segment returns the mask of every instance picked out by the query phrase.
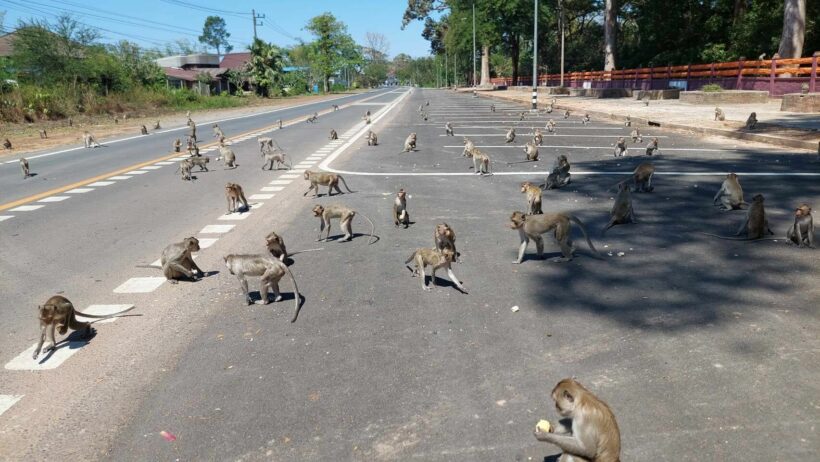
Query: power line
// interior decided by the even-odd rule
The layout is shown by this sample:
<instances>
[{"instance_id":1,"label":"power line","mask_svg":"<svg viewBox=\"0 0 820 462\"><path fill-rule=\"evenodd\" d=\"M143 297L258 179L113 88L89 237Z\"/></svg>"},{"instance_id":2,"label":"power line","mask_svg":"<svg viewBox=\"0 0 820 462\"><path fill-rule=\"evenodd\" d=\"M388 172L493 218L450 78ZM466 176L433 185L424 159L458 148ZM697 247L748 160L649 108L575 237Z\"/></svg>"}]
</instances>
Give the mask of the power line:
<instances>
[{"instance_id":1,"label":"power line","mask_svg":"<svg viewBox=\"0 0 820 462\"><path fill-rule=\"evenodd\" d=\"M231 15L237 16L238 15L242 15L247 16L252 13L245 12L231 11L212 8L199 5L179 0L161 0L162 2L191 9L195 9L201 11L220 14Z\"/></svg>"}]
</instances>

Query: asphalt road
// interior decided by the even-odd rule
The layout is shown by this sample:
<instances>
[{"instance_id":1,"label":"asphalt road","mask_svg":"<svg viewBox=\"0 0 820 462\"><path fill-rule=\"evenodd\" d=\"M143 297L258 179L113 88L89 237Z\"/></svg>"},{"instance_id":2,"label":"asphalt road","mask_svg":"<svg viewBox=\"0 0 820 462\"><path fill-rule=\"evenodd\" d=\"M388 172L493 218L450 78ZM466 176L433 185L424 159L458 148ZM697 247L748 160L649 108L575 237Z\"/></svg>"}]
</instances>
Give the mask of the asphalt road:
<instances>
[{"instance_id":1,"label":"asphalt road","mask_svg":"<svg viewBox=\"0 0 820 462\"><path fill-rule=\"evenodd\" d=\"M808 460L819 451L817 251L788 247L782 240L750 243L718 240L701 233L733 234L744 212L721 212L709 205L727 170L739 173L747 196L764 193L771 226L781 238L797 203L820 204L818 160L805 153L691 137L641 126L645 137L658 136L661 154L649 160L631 143L630 157L613 159L611 144L630 129L594 120L585 127L576 113L566 121L557 113L558 134L545 136L539 163L519 163L531 127L543 127L547 115L517 117L522 107L491 101L445 91L396 89L362 96L338 112L272 134L297 166L341 171L354 194L308 199L299 173L261 171L255 139L233 140L240 167L229 171L214 163L193 182L179 181L171 164L28 212L1 212L15 217L1 222L4 332L0 342L3 362L10 362L36 341L35 304L62 290L80 309L91 304L135 304L138 316L97 325L97 335L87 342L77 338L38 366L65 359L53 370L0 370L0 391L16 401L0 418L0 457L12 460L43 460L76 456L106 460L553 460L560 451L531 437L538 419L557 419L548 394L558 379L573 375L612 406L622 431L622 460ZM594 259L575 229L576 258L567 264L538 259L531 245L523 265L513 265L519 238L506 224L511 211L525 209L520 181L542 181L557 152L569 155L574 182L565 189L544 192L544 211L572 211L585 222L603 259ZM290 251L311 250L294 256L292 268L305 301L298 320L292 325L293 287L283 279L284 302L245 306L237 280L225 271L221 255L264 251L264 236L273 229L283 236ZM197 283L161 284L144 293L123 292L121 284L135 277L158 277L158 270L134 267L157 259L163 246L191 235L214 240L196 259L210 275ZM445 221L455 228L462 261L453 268L470 293L460 294L440 272L437 289L425 293L402 263L415 248L431 246L433 225ZM657 166L654 192L633 197L638 224L617 226L600 237L613 198L607 189L647 159ZM367 223L357 216L352 243L315 242L319 221L309 212L314 204L345 203L375 221L378 242L367 246ZM465 134L493 158L494 176L475 176L459 148ZM242 184L254 208L244 215L226 216L222 187L227 180ZM409 191L410 229L393 228L389 209L397 189ZM168 140L134 159L114 145L96 151L138 161L160 157ZM269 124L271 117L258 124L224 129L229 139ZM418 152L399 154L410 131L418 133ZM380 146L367 147L362 136L369 127L379 134ZM519 134L513 147L504 143L503 131L514 124ZM88 171L65 174L64 185L97 175ZM446 120L454 123L456 137L443 137ZM371 128L360 121L365 110L375 114ZM76 171L57 155L54 168ZM331 127L343 138L335 144L326 139ZM10 180L3 165L0 183L5 191ZM426 122L416 110L428 99ZM207 225L235 225L219 234ZM558 251L547 237L547 257Z\"/></svg>"}]
</instances>

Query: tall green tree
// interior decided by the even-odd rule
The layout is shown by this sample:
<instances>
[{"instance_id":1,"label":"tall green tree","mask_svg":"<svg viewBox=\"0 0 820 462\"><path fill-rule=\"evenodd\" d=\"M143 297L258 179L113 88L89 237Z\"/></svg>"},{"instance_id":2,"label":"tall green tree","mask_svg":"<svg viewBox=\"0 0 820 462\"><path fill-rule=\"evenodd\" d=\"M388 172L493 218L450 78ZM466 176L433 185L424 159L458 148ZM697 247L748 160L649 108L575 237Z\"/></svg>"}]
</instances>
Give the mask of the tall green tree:
<instances>
[{"instance_id":1,"label":"tall green tree","mask_svg":"<svg viewBox=\"0 0 820 462\"><path fill-rule=\"evenodd\" d=\"M203 34L198 37L199 41L204 44L215 48L218 56L221 55L221 50L224 49L226 54L231 52L233 48L228 41L230 34L227 30L225 20L218 16L208 16L205 21L203 28Z\"/></svg>"},{"instance_id":2,"label":"tall green tree","mask_svg":"<svg viewBox=\"0 0 820 462\"><path fill-rule=\"evenodd\" d=\"M256 38L250 46L251 57L247 65L248 71L257 93L264 96L277 95L281 93L282 85L282 81L283 55L281 50L277 47L260 39Z\"/></svg>"},{"instance_id":3,"label":"tall green tree","mask_svg":"<svg viewBox=\"0 0 820 462\"><path fill-rule=\"evenodd\" d=\"M322 81L324 91L328 92L330 88L329 80L334 73L344 66L360 64L361 58L354 41L348 33L346 25L338 20L331 13L327 12L311 19L304 29L315 35L315 40L310 44L311 56L311 66L316 74Z\"/></svg>"}]
</instances>

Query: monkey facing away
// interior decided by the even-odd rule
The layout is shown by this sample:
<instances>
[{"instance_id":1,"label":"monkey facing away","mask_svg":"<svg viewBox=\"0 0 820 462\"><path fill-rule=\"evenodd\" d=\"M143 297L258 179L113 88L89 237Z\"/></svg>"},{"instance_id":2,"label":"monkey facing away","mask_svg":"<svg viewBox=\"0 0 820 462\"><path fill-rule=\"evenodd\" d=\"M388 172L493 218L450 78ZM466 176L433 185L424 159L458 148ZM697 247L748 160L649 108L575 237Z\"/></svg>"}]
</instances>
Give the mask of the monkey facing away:
<instances>
[{"instance_id":1,"label":"monkey facing away","mask_svg":"<svg viewBox=\"0 0 820 462\"><path fill-rule=\"evenodd\" d=\"M568 378L560 381L553 390L551 395L558 413L562 418L546 431L536 428L534 435L539 441L551 443L561 448L563 453L559 460L563 462L583 461L602 462L620 462L620 431L614 415L609 406L575 380Z\"/></svg>"},{"instance_id":2,"label":"monkey facing away","mask_svg":"<svg viewBox=\"0 0 820 462\"><path fill-rule=\"evenodd\" d=\"M518 230L521 241L517 260L512 263L520 264L523 260L527 245L531 239L535 241L538 256L542 257L544 244L542 234L554 230L554 236L561 249L563 257L554 257L551 261L560 262L570 261L573 257L574 249L570 240L571 222L576 223L581 230L590 248L599 259L600 255L589 238L584 224L576 216L566 213L554 213L538 215L527 215L519 211L514 211L510 218L510 228Z\"/></svg>"},{"instance_id":3,"label":"monkey facing away","mask_svg":"<svg viewBox=\"0 0 820 462\"><path fill-rule=\"evenodd\" d=\"M719 200L723 210L736 210L748 205L744 200L742 187L739 182L738 176L734 173L728 173L719 190L713 198L713 204L717 204Z\"/></svg>"},{"instance_id":4,"label":"monkey facing away","mask_svg":"<svg viewBox=\"0 0 820 462\"><path fill-rule=\"evenodd\" d=\"M702 233L710 236L726 240L753 240L765 238L765 233L774 234L769 227L767 218L765 214L764 203L764 198L761 194L757 194L753 198L744 220L741 224L735 236L739 236L745 232L746 238L736 237L728 237L707 233Z\"/></svg>"},{"instance_id":5,"label":"monkey facing away","mask_svg":"<svg viewBox=\"0 0 820 462\"><path fill-rule=\"evenodd\" d=\"M527 207L527 215L542 214L542 192L541 188L529 182L522 182L520 192L526 195Z\"/></svg>"},{"instance_id":6,"label":"monkey facing away","mask_svg":"<svg viewBox=\"0 0 820 462\"><path fill-rule=\"evenodd\" d=\"M155 121L154 130L159 130L161 129L160 120Z\"/></svg>"},{"instance_id":7,"label":"monkey facing away","mask_svg":"<svg viewBox=\"0 0 820 462\"><path fill-rule=\"evenodd\" d=\"M474 173L480 175L491 175L492 173L490 166L491 160L489 156L485 153L481 151L477 148L475 148L470 152L473 162Z\"/></svg>"},{"instance_id":8,"label":"monkey facing away","mask_svg":"<svg viewBox=\"0 0 820 462\"><path fill-rule=\"evenodd\" d=\"M288 267L281 261L268 255L252 255L230 254L222 257L230 273L234 275L239 279L243 294L248 305L252 305L253 301L248 290L247 276L260 277L260 304L266 304L270 303L268 294L271 289L274 295L274 302L282 301L282 296L279 290L279 281L286 273L291 280L294 287L294 315L290 322L295 322L299 314L301 298L296 281Z\"/></svg>"},{"instance_id":9,"label":"monkey facing away","mask_svg":"<svg viewBox=\"0 0 820 462\"><path fill-rule=\"evenodd\" d=\"M723 110L719 107L715 107L714 116L714 120L717 121L725 121L725 114Z\"/></svg>"},{"instance_id":10,"label":"monkey facing away","mask_svg":"<svg viewBox=\"0 0 820 462\"><path fill-rule=\"evenodd\" d=\"M452 250L454 257L454 261L457 262L459 254L456 249L455 241L456 239L456 235L453 229L446 223L439 223L434 229L434 243L435 249L441 251L445 249L449 249Z\"/></svg>"},{"instance_id":11,"label":"monkey facing away","mask_svg":"<svg viewBox=\"0 0 820 462\"><path fill-rule=\"evenodd\" d=\"M343 194L343 192L339 186L339 181L343 184L349 193L353 193L342 176L338 174L305 170L303 175L305 180L310 181L310 187L303 195L304 198L311 190L314 190L314 197L318 197L319 193L319 186L328 186L328 191L327 196L331 196L334 189L336 190L338 194Z\"/></svg>"},{"instance_id":12,"label":"monkey facing away","mask_svg":"<svg viewBox=\"0 0 820 462\"><path fill-rule=\"evenodd\" d=\"M220 156L216 158L217 161L224 158L224 164L227 168L236 169L239 165L236 161L236 156L234 152L229 148L221 142L218 147L220 154Z\"/></svg>"},{"instance_id":13,"label":"monkey facing away","mask_svg":"<svg viewBox=\"0 0 820 462\"><path fill-rule=\"evenodd\" d=\"M654 165L648 162L644 162L637 166L633 173L633 178L634 187L636 192L651 192L655 189L652 185L652 179L655 172L655 168Z\"/></svg>"},{"instance_id":14,"label":"monkey facing away","mask_svg":"<svg viewBox=\"0 0 820 462\"><path fill-rule=\"evenodd\" d=\"M568 109L566 109L564 113L564 119L568 119L570 116L570 110Z\"/></svg>"},{"instance_id":15,"label":"monkey facing away","mask_svg":"<svg viewBox=\"0 0 820 462\"><path fill-rule=\"evenodd\" d=\"M75 309L72 303L63 296L56 295L51 297L42 305L38 305L38 315L41 331L39 340L33 352L33 359L37 359L40 353L47 353L56 347L55 331L58 325L60 335L66 335L68 328L78 331L84 329L86 338L92 334L91 323L78 321L76 317L78 315L88 318L99 319L106 319L118 316L133 309L134 305L120 312L104 315L94 315L81 312ZM47 335L49 343L43 348Z\"/></svg>"},{"instance_id":16,"label":"monkey facing away","mask_svg":"<svg viewBox=\"0 0 820 462\"><path fill-rule=\"evenodd\" d=\"M222 130L219 126L218 124L214 123L212 126L213 132L213 136L218 139L220 139L224 138L224 134Z\"/></svg>"},{"instance_id":17,"label":"monkey facing away","mask_svg":"<svg viewBox=\"0 0 820 462\"><path fill-rule=\"evenodd\" d=\"M24 179L28 178L28 177L32 176L30 172L29 163L26 159L21 157L19 160L23 175Z\"/></svg>"},{"instance_id":18,"label":"monkey facing away","mask_svg":"<svg viewBox=\"0 0 820 462\"><path fill-rule=\"evenodd\" d=\"M415 132L414 132L407 136L404 144L404 148L402 152L407 152L416 151L417 136Z\"/></svg>"},{"instance_id":19,"label":"monkey facing away","mask_svg":"<svg viewBox=\"0 0 820 462\"><path fill-rule=\"evenodd\" d=\"M393 207L393 216L394 224L397 228L401 223L405 229L408 228L410 221L409 214L407 210L407 205L406 192L404 189L400 189L395 196Z\"/></svg>"},{"instance_id":20,"label":"monkey facing away","mask_svg":"<svg viewBox=\"0 0 820 462\"><path fill-rule=\"evenodd\" d=\"M237 184L228 182L225 187L225 193L227 201L228 214L235 212L239 212L241 210L236 205L241 202L241 203L246 211L250 208L241 186Z\"/></svg>"},{"instance_id":21,"label":"monkey facing away","mask_svg":"<svg viewBox=\"0 0 820 462\"><path fill-rule=\"evenodd\" d=\"M793 225L788 229L786 234L789 244L797 245L800 247L805 247L814 248L814 231L813 218L811 212L811 207L807 204L802 204L795 209L795 217Z\"/></svg>"},{"instance_id":22,"label":"monkey facing away","mask_svg":"<svg viewBox=\"0 0 820 462\"><path fill-rule=\"evenodd\" d=\"M419 248L413 252L405 262L406 265L412 261L415 261L415 270L410 269L414 276L418 274L421 278L422 289L428 291L432 289L426 282L425 266L432 266L431 282L432 286L437 286L435 273L437 269L445 268L450 279L461 292L467 294L466 290L451 269L451 263L455 260L455 255L453 251L449 249L440 250L427 248Z\"/></svg>"},{"instance_id":23,"label":"monkey facing away","mask_svg":"<svg viewBox=\"0 0 820 462\"><path fill-rule=\"evenodd\" d=\"M627 155L627 149L626 142L624 137L619 137L616 141L615 145L614 154L615 157L621 157Z\"/></svg>"},{"instance_id":24,"label":"monkey facing away","mask_svg":"<svg viewBox=\"0 0 820 462\"><path fill-rule=\"evenodd\" d=\"M148 135L148 130L146 126L145 125L141 125L141 130L140 128L141 135Z\"/></svg>"},{"instance_id":25,"label":"monkey facing away","mask_svg":"<svg viewBox=\"0 0 820 462\"><path fill-rule=\"evenodd\" d=\"M647 156L651 156L657 153L658 153L658 139L654 136L649 143L647 145L646 150L646 154Z\"/></svg>"},{"instance_id":26,"label":"monkey facing away","mask_svg":"<svg viewBox=\"0 0 820 462\"><path fill-rule=\"evenodd\" d=\"M266 246L271 255L283 262L288 259L288 255L285 244L283 238L273 231L266 236Z\"/></svg>"},{"instance_id":27,"label":"monkey facing away","mask_svg":"<svg viewBox=\"0 0 820 462\"><path fill-rule=\"evenodd\" d=\"M546 130L550 133L555 133L556 124L554 120L553 119L549 119L545 126Z\"/></svg>"},{"instance_id":28,"label":"monkey facing away","mask_svg":"<svg viewBox=\"0 0 820 462\"><path fill-rule=\"evenodd\" d=\"M566 155L562 155L557 156L554 164L552 172L548 175L544 186L544 190L555 189L565 186L571 182L571 177L570 170L571 166Z\"/></svg>"},{"instance_id":29,"label":"monkey facing away","mask_svg":"<svg viewBox=\"0 0 820 462\"><path fill-rule=\"evenodd\" d=\"M624 123L625 127L630 127L632 122L631 121L631 116L629 115L627 115Z\"/></svg>"},{"instance_id":30,"label":"monkey facing away","mask_svg":"<svg viewBox=\"0 0 820 462\"><path fill-rule=\"evenodd\" d=\"M173 148L174 152L179 153L181 150L182 143L180 138L177 138L174 142L173 144Z\"/></svg>"},{"instance_id":31,"label":"monkey facing away","mask_svg":"<svg viewBox=\"0 0 820 462\"><path fill-rule=\"evenodd\" d=\"M48 139L48 134L46 129L43 129L39 131L40 138L43 139Z\"/></svg>"},{"instance_id":32,"label":"monkey facing away","mask_svg":"<svg viewBox=\"0 0 820 462\"><path fill-rule=\"evenodd\" d=\"M193 165L191 161L191 157L180 162L177 171L181 173L181 179L185 181L189 181L193 179L191 172Z\"/></svg>"},{"instance_id":33,"label":"monkey facing away","mask_svg":"<svg viewBox=\"0 0 820 462\"><path fill-rule=\"evenodd\" d=\"M358 212L345 206L338 204L332 204L325 207L317 204L312 210L314 216L320 218L320 229L317 240L322 241L322 233L327 227L327 231L324 240L328 241L331 227L331 219L335 218L340 220L340 226L345 234L339 242L346 242L352 240L352 220ZM363 214L359 214L370 223L371 229L368 245L372 244L373 234L375 230L375 226L371 220Z\"/></svg>"},{"instance_id":34,"label":"monkey facing away","mask_svg":"<svg viewBox=\"0 0 820 462\"><path fill-rule=\"evenodd\" d=\"M611 217L609 221L602 230L601 235L603 236L608 229L618 224L637 223L634 213L631 195L629 186L625 181L618 184L619 191L615 198L615 200L611 210Z\"/></svg>"},{"instance_id":35,"label":"monkey facing away","mask_svg":"<svg viewBox=\"0 0 820 462\"><path fill-rule=\"evenodd\" d=\"M633 143L642 143L643 139L641 134L639 128L636 128L632 130L631 135L630 134Z\"/></svg>"},{"instance_id":36,"label":"monkey facing away","mask_svg":"<svg viewBox=\"0 0 820 462\"><path fill-rule=\"evenodd\" d=\"M751 130L755 129L758 122L756 115L756 112L752 112L748 118L746 122L745 127L746 129Z\"/></svg>"},{"instance_id":37,"label":"monkey facing away","mask_svg":"<svg viewBox=\"0 0 820 462\"><path fill-rule=\"evenodd\" d=\"M370 146L377 146L378 144L378 139L376 134L372 131L368 131L367 140L367 145Z\"/></svg>"}]
</instances>

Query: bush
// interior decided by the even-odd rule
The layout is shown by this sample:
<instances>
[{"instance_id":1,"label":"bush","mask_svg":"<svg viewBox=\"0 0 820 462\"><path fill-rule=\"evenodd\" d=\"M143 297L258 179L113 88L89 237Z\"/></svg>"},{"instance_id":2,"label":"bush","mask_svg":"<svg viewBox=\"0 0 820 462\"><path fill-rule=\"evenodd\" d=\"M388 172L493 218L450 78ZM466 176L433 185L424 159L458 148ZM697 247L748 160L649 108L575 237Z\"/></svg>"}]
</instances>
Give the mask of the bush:
<instances>
[{"instance_id":1,"label":"bush","mask_svg":"<svg viewBox=\"0 0 820 462\"><path fill-rule=\"evenodd\" d=\"M705 84L701 89L701 91L706 92L719 92L723 91L723 88L718 84Z\"/></svg>"}]
</instances>

